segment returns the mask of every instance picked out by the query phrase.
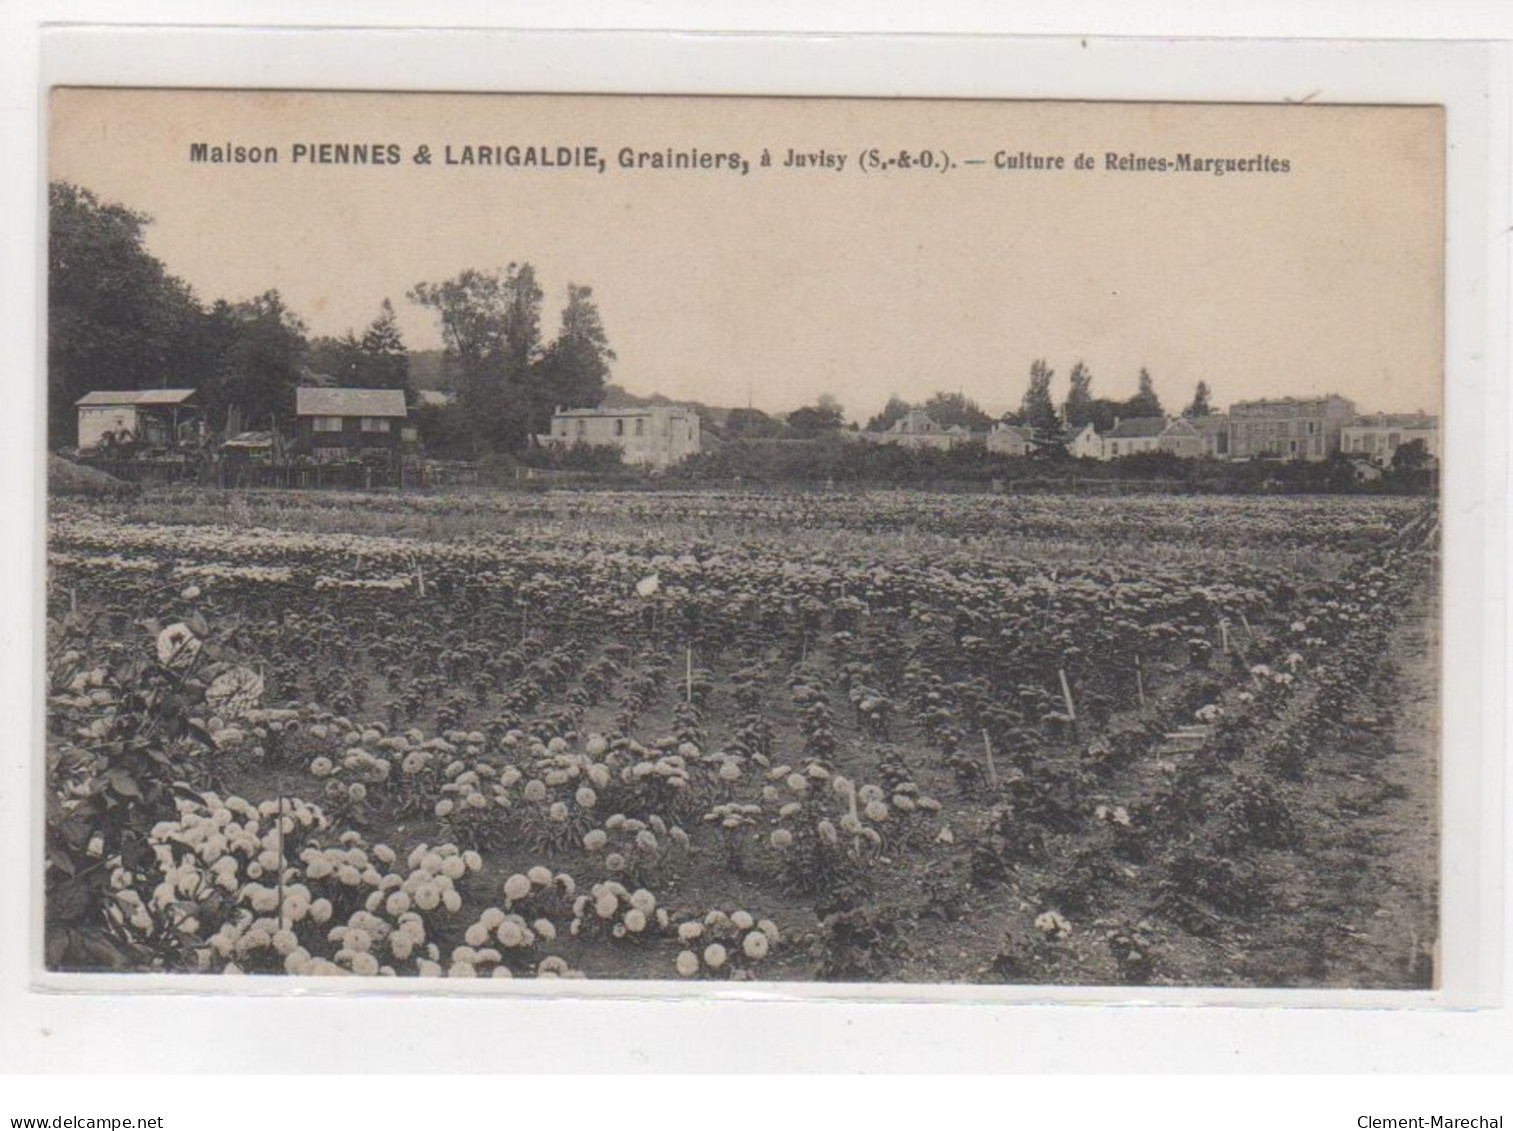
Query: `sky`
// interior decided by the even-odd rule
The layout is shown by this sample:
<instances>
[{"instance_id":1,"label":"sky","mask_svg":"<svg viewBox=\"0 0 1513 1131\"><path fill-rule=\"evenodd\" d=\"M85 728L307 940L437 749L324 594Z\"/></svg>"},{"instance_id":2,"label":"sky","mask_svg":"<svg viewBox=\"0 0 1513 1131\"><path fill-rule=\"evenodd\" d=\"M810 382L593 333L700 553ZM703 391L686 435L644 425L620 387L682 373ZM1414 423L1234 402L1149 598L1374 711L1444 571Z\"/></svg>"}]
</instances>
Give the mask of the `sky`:
<instances>
[{"instance_id":1,"label":"sky","mask_svg":"<svg viewBox=\"0 0 1513 1131\"><path fill-rule=\"evenodd\" d=\"M441 344L433 313L405 299L415 283L530 261L547 291L542 330L553 334L569 282L592 286L616 359L612 379L633 392L785 412L829 392L862 422L894 394L918 402L938 390L964 393L995 413L1016 407L1037 357L1052 365L1058 401L1076 361L1092 370L1094 395L1127 398L1146 367L1169 411L1181 408L1202 379L1219 407L1247 398L1340 392L1366 411L1439 411L1443 364L1443 114L1438 108L820 99L395 94L65 89L51 95L48 173L152 216L146 246L204 300L245 298L275 287L316 335L360 331L390 298L411 349ZM571 151L576 164L556 168L461 164L465 146ZM622 167L622 153L737 155L745 169ZM365 144L399 160L379 165L312 162L322 144ZM191 160L194 144L272 150L275 163L218 163ZM1247 161L1221 175L1177 167L1181 155ZM790 151L815 156L819 164L785 168ZM580 164L589 145L606 164Z\"/></svg>"}]
</instances>

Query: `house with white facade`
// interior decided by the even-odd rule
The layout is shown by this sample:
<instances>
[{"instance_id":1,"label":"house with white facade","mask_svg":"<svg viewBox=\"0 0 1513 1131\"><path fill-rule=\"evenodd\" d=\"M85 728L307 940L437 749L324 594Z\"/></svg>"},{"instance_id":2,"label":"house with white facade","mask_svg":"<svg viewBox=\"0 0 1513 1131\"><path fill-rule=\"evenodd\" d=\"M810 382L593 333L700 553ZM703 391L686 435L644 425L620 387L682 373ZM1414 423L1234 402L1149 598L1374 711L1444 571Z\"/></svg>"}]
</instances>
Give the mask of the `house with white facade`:
<instances>
[{"instance_id":1,"label":"house with white facade","mask_svg":"<svg viewBox=\"0 0 1513 1131\"><path fill-rule=\"evenodd\" d=\"M648 405L617 408L587 408L559 409L553 416L549 434L536 438L544 446L570 446L578 444L619 448L625 463L657 469L665 469L702 450L701 419L692 408L680 405Z\"/></svg>"}]
</instances>

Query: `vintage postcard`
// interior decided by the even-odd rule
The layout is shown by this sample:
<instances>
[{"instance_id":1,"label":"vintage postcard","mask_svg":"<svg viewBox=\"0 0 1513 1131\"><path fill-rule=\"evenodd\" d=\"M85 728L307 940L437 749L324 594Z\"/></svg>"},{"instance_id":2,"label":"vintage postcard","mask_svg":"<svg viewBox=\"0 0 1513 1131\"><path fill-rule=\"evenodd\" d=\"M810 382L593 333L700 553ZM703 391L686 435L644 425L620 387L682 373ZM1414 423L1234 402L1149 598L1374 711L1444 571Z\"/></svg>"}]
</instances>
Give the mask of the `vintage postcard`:
<instances>
[{"instance_id":1,"label":"vintage postcard","mask_svg":"<svg viewBox=\"0 0 1513 1131\"><path fill-rule=\"evenodd\" d=\"M1445 116L1441 106L298 92L61 88L51 91L48 128L45 968L53 972L423 979L632 979L658 982L1427 990L1440 985L1440 478L1444 377Z\"/></svg>"}]
</instances>

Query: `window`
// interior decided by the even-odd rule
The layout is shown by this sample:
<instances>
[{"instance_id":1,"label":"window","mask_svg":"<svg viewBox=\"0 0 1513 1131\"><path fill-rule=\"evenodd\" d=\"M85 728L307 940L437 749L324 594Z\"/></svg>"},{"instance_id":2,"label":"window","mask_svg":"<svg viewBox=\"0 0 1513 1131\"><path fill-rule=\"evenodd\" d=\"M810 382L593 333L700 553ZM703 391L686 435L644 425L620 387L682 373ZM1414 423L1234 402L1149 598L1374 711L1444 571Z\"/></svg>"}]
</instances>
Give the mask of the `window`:
<instances>
[{"instance_id":1,"label":"window","mask_svg":"<svg viewBox=\"0 0 1513 1131\"><path fill-rule=\"evenodd\" d=\"M576 422L576 433L579 438L586 436L586 421L581 419Z\"/></svg>"},{"instance_id":2,"label":"window","mask_svg":"<svg viewBox=\"0 0 1513 1131\"><path fill-rule=\"evenodd\" d=\"M339 416L315 416L313 424L314 432L341 432L343 428L343 418Z\"/></svg>"},{"instance_id":3,"label":"window","mask_svg":"<svg viewBox=\"0 0 1513 1131\"><path fill-rule=\"evenodd\" d=\"M644 436L645 432L645 418L638 418L635 422L635 436Z\"/></svg>"},{"instance_id":4,"label":"window","mask_svg":"<svg viewBox=\"0 0 1513 1131\"><path fill-rule=\"evenodd\" d=\"M390 420L386 418L364 417L361 420L361 431L367 433L390 433Z\"/></svg>"},{"instance_id":5,"label":"window","mask_svg":"<svg viewBox=\"0 0 1513 1131\"><path fill-rule=\"evenodd\" d=\"M625 421L622 419L616 419L614 422L614 435L618 437L625 435Z\"/></svg>"}]
</instances>

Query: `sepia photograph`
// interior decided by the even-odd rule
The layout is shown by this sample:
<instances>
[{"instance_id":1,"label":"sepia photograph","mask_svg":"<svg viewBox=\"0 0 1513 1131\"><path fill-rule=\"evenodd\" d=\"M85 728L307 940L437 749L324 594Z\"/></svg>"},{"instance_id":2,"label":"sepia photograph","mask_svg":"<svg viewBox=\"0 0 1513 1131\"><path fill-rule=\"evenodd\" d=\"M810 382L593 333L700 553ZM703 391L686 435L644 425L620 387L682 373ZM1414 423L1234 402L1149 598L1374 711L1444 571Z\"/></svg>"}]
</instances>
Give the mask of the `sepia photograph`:
<instances>
[{"instance_id":1,"label":"sepia photograph","mask_svg":"<svg viewBox=\"0 0 1513 1131\"><path fill-rule=\"evenodd\" d=\"M1441 474L1445 388L1445 113L1440 105L422 93L57 87L48 94L46 150L46 526L42 951L47 972L211 977L624 980L678 984L1430 990L1441 986Z\"/></svg>"}]
</instances>

